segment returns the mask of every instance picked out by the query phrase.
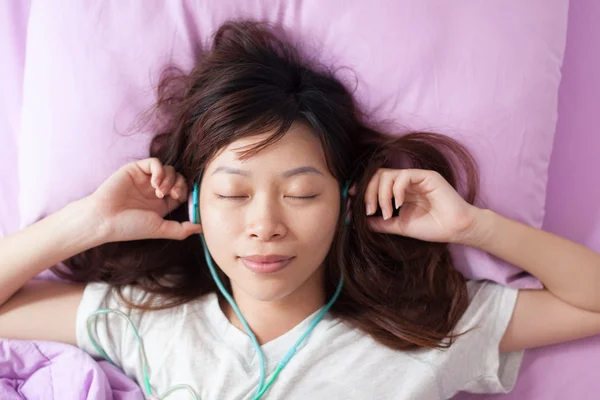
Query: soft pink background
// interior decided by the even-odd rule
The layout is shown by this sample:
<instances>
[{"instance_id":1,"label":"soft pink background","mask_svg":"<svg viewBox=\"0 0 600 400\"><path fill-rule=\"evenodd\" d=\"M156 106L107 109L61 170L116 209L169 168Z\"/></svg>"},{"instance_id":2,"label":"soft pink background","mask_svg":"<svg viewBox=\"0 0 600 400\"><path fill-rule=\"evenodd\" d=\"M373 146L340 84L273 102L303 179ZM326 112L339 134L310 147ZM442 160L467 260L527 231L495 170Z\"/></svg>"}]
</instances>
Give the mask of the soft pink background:
<instances>
[{"instance_id":1,"label":"soft pink background","mask_svg":"<svg viewBox=\"0 0 600 400\"><path fill-rule=\"evenodd\" d=\"M2 199L0 203L0 238L17 230L19 226L18 197L19 186L18 181L16 140L20 125L20 112L22 101L22 88L26 46L26 34L29 9L29 1L17 1L0 5L0 175L0 195Z\"/></svg>"},{"instance_id":2,"label":"soft pink background","mask_svg":"<svg viewBox=\"0 0 600 400\"><path fill-rule=\"evenodd\" d=\"M553 152L550 165L546 209L545 228L600 251L600 2L595 0L572 0L570 4L569 24L562 80L559 95L559 114Z\"/></svg>"}]
</instances>

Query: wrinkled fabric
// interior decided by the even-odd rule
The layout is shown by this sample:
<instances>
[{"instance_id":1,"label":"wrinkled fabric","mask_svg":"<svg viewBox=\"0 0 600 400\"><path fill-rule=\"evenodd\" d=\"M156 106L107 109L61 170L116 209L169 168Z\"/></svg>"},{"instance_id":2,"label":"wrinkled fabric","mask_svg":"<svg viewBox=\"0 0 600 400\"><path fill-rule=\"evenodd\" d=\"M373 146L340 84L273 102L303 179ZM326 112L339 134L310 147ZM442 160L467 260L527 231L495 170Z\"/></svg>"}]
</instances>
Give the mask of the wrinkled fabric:
<instances>
[{"instance_id":1,"label":"wrinkled fabric","mask_svg":"<svg viewBox=\"0 0 600 400\"><path fill-rule=\"evenodd\" d=\"M0 339L0 400L141 400L145 398L140 387L116 367L105 361L97 362L86 353L73 346L49 341L28 341Z\"/></svg>"}]
</instances>

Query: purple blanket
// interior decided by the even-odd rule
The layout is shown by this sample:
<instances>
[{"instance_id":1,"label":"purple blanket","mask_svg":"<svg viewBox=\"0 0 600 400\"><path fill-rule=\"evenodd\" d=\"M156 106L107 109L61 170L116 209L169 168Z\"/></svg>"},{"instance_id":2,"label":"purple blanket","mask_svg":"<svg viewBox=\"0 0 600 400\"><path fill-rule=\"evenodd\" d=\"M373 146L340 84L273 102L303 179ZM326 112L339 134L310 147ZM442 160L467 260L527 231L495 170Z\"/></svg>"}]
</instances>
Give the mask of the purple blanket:
<instances>
[{"instance_id":1,"label":"purple blanket","mask_svg":"<svg viewBox=\"0 0 600 400\"><path fill-rule=\"evenodd\" d=\"M25 341L0 339L0 400L9 400L143 400L144 396L140 387L120 370L106 361L97 362L86 353L73 346L49 341Z\"/></svg>"}]
</instances>

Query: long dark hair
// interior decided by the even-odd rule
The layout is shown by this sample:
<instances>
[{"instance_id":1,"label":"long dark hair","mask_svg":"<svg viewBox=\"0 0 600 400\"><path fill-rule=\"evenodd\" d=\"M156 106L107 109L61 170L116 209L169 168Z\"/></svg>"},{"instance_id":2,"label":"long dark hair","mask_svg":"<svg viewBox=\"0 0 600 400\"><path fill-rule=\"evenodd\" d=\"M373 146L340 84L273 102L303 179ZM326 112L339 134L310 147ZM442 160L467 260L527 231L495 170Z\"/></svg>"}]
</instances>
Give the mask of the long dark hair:
<instances>
[{"instance_id":1,"label":"long dark hair","mask_svg":"<svg viewBox=\"0 0 600 400\"><path fill-rule=\"evenodd\" d=\"M466 201L473 203L476 197L478 178L475 162L466 149L456 141L443 135L424 132L413 132L402 135L388 135L366 123L356 106L350 91L327 69L302 57L281 31L264 23L249 21L224 23L216 32L211 48L200 55L194 68L188 73L168 67L160 80L155 114L158 132L151 144L150 153L185 176L190 188L212 156L223 147L240 138L270 131L274 133L242 156L248 157L281 138L295 121L307 122L321 141L330 171L340 181L350 180L359 188L351 207L352 217L345 243L342 243L343 216L339 220L339 228L325 262L327 297L333 296L342 269L346 280L343 289L331 312L365 332L384 345L401 350L449 346L456 336L453 330L469 303L465 279L454 269L447 244L426 242L401 236L377 233L369 230L364 209L364 194L368 181L378 168L391 166L401 157L412 167L437 171L454 187L463 182ZM198 236L194 235L183 240L145 240L104 244L65 260L66 272L54 266L53 271L64 278L82 282L101 281L111 284L128 306L147 310L168 308L185 303L218 290L208 271ZM134 285L162 299L159 304L134 304L123 297L123 285ZM186 203L166 218L181 221L189 220ZM229 279L219 270L222 280L230 290ZM338 250L342 244L344 250L340 259Z\"/></svg>"}]
</instances>

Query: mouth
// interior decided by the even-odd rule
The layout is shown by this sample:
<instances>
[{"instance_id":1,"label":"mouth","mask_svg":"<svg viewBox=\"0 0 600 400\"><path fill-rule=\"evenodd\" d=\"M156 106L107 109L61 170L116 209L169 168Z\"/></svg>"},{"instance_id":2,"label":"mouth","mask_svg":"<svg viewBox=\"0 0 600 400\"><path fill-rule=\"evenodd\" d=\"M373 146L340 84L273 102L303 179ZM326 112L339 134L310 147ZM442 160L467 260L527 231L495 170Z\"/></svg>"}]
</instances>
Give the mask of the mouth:
<instances>
[{"instance_id":1,"label":"mouth","mask_svg":"<svg viewBox=\"0 0 600 400\"><path fill-rule=\"evenodd\" d=\"M255 255L257 256L240 257L240 259L246 268L247 268L253 272L260 274L271 274L282 270L290 264L295 257L276 255L271 255L261 256Z\"/></svg>"}]
</instances>

